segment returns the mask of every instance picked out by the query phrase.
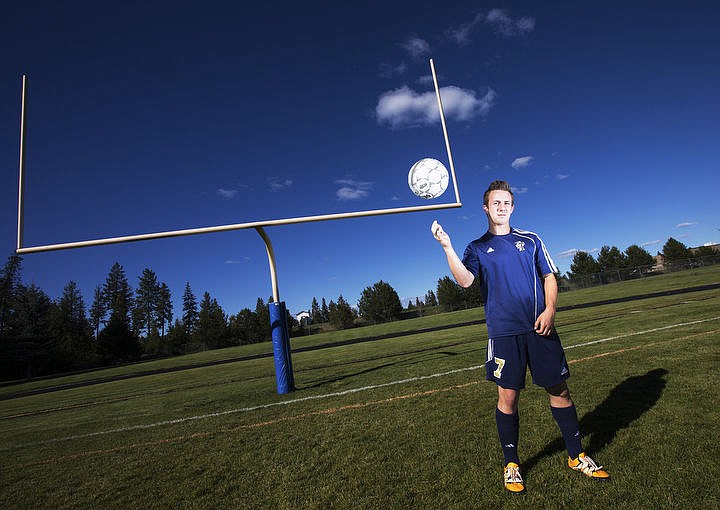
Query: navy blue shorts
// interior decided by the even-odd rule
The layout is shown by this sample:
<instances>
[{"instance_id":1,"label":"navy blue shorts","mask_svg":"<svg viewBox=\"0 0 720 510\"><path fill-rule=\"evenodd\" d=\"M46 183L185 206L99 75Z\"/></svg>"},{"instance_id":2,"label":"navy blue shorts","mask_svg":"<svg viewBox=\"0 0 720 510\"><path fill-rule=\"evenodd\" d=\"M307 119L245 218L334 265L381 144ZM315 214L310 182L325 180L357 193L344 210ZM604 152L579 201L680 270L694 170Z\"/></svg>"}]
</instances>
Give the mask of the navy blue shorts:
<instances>
[{"instance_id":1,"label":"navy blue shorts","mask_svg":"<svg viewBox=\"0 0 720 510\"><path fill-rule=\"evenodd\" d=\"M546 337L533 332L514 336L500 337L488 340L486 371L486 378L504 388L520 390L524 388L527 368L530 368L533 383L544 388L548 388L561 383L567 379L570 374L564 351L559 337L554 330L551 335Z\"/></svg>"}]
</instances>

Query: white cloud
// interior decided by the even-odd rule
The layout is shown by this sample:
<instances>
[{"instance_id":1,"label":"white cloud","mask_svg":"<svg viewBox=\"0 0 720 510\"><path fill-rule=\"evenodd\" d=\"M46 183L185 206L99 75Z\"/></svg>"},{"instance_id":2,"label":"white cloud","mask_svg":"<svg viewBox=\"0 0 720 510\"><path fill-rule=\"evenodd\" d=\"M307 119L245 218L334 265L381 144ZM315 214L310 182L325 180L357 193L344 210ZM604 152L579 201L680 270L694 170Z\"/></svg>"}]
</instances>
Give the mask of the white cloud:
<instances>
[{"instance_id":1,"label":"white cloud","mask_svg":"<svg viewBox=\"0 0 720 510\"><path fill-rule=\"evenodd\" d=\"M440 120L439 112L435 93L431 91L419 93L406 86L383 93L379 98L375 109L377 121L381 124L385 124L394 129L433 125ZM440 89L446 119L451 119L466 122L478 117L485 118L494 105L496 94L490 87L484 97L478 98L475 91L460 88L453 86L447 86Z\"/></svg>"},{"instance_id":2,"label":"white cloud","mask_svg":"<svg viewBox=\"0 0 720 510\"><path fill-rule=\"evenodd\" d=\"M558 258L569 258L574 257L577 253L582 252L590 254L596 253L600 251L597 247L589 250L585 249L572 249L564 251L558 254Z\"/></svg>"},{"instance_id":3,"label":"white cloud","mask_svg":"<svg viewBox=\"0 0 720 510\"><path fill-rule=\"evenodd\" d=\"M557 174L556 177L557 180L563 180L569 177L569 175L565 174Z\"/></svg>"},{"instance_id":4,"label":"white cloud","mask_svg":"<svg viewBox=\"0 0 720 510\"><path fill-rule=\"evenodd\" d=\"M484 20L485 16L483 13L478 13L472 21L450 28L445 31L445 35L457 43L461 47L468 45L471 41L470 35L477 25Z\"/></svg>"},{"instance_id":5,"label":"white cloud","mask_svg":"<svg viewBox=\"0 0 720 510\"><path fill-rule=\"evenodd\" d=\"M565 251L558 254L558 258L569 258L574 257L575 254L581 250L575 249L571 249Z\"/></svg>"},{"instance_id":6,"label":"white cloud","mask_svg":"<svg viewBox=\"0 0 720 510\"><path fill-rule=\"evenodd\" d=\"M251 260L251 258L246 256L247 257L243 257L241 260L237 260L231 259L225 260L224 264L228 265L237 264L241 264L247 262Z\"/></svg>"},{"instance_id":7,"label":"white cloud","mask_svg":"<svg viewBox=\"0 0 720 510\"><path fill-rule=\"evenodd\" d=\"M336 192L336 195L339 200L344 201L358 200L367 197L374 183L370 182L363 182L352 179L341 179L334 182L341 186Z\"/></svg>"},{"instance_id":8,"label":"white cloud","mask_svg":"<svg viewBox=\"0 0 720 510\"><path fill-rule=\"evenodd\" d=\"M524 17L515 20L510 17L507 12L501 9L490 10L485 18L485 23L489 25L495 33L505 37L525 37L534 30L535 24L534 18Z\"/></svg>"},{"instance_id":9,"label":"white cloud","mask_svg":"<svg viewBox=\"0 0 720 510\"><path fill-rule=\"evenodd\" d=\"M281 190L292 186L293 181L289 179L280 179L276 177L271 177L267 179L267 184L271 191L276 192Z\"/></svg>"},{"instance_id":10,"label":"white cloud","mask_svg":"<svg viewBox=\"0 0 720 510\"><path fill-rule=\"evenodd\" d=\"M511 164L512 168L517 169L523 168L527 167L531 165L533 158L534 160L533 156L526 156L522 157L519 157L514 160Z\"/></svg>"},{"instance_id":11,"label":"white cloud","mask_svg":"<svg viewBox=\"0 0 720 510\"><path fill-rule=\"evenodd\" d=\"M661 243L663 241L659 240L654 240L652 241L644 242L639 246L643 247L656 245Z\"/></svg>"},{"instance_id":12,"label":"white cloud","mask_svg":"<svg viewBox=\"0 0 720 510\"><path fill-rule=\"evenodd\" d=\"M528 188L526 187L511 187L511 190L513 194L521 195L526 193L528 192Z\"/></svg>"},{"instance_id":13,"label":"white cloud","mask_svg":"<svg viewBox=\"0 0 720 510\"><path fill-rule=\"evenodd\" d=\"M430 55L430 46L428 42L421 38L417 37L412 37L402 44L402 46L410 55L414 59L421 59L426 57Z\"/></svg>"},{"instance_id":14,"label":"white cloud","mask_svg":"<svg viewBox=\"0 0 720 510\"><path fill-rule=\"evenodd\" d=\"M676 228L684 228L696 225L698 223L696 222L683 222L676 225Z\"/></svg>"},{"instance_id":15,"label":"white cloud","mask_svg":"<svg viewBox=\"0 0 720 510\"><path fill-rule=\"evenodd\" d=\"M228 199L230 199L234 198L238 191L237 189L228 190L220 188L216 190L216 193L222 197Z\"/></svg>"},{"instance_id":16,"label":"white cloud","mask_svg":"<svg viewBox=\"0 0 720 510\"><path fill-rule=\"evenodd\" d=\"M419 85L428 86L434 86L434 83L433 78L431 74L420 76L416 81Z\"/></svg>"},{"instance_id":17,"label":"white cloud","mask_svg":"<svg viewBox=\"0 0 720 510\"><path fill-rule=\"evenodd\" d=\"M404 61L398 64L381 63L380 68L379 75L384 78L390 78L401 75L405 73L407 69L407 65Z\"/></svg>"}]
</instances>

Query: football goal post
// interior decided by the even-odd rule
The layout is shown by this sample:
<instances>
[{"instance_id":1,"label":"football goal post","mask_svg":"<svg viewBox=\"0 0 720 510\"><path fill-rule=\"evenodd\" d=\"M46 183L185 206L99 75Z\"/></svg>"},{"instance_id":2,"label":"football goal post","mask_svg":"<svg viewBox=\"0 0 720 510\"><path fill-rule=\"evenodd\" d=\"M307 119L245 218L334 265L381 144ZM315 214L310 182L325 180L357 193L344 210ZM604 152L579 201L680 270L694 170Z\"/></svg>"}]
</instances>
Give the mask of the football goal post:
<instances>
[{"instance_id":1,"label":"football goal post","mask_svg":"<svg viewBox=\"0 0 720 510\"><path fill-rule=\"evenodd\" d=\"M23 235L25 227L24 222L25 150L27 122L26 117L28 86L28 76L23 76L22 83L18 193L17 254L27 254L149 240L248 229L255 229L265 244L269 263L273 300L269 305L270 319L277 388L278 394L285 394L295 389L286 307L280 296L275 258L271 242L265 228L274 226L373 216L377 216L436 210L462 207L455 171L434 63L430 58L430 65L441 124L446 148L451 180L454 192L454 201L439 204L358 211L310 216L251 221L243 223L231 224L95 239L34 246L25 246Z\"/></svg>"}]
</instances>

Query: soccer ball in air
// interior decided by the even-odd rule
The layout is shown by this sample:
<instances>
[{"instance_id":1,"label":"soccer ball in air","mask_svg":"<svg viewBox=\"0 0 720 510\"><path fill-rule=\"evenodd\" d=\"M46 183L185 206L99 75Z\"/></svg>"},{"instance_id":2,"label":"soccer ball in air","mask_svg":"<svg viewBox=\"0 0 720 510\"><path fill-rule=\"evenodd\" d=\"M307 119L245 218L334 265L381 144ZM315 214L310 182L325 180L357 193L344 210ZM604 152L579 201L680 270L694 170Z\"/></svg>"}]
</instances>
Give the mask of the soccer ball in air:
<instances>
[{"instance_id":1,"label":"soccer ball in air","mask_svg":"<svg viewBox=\"0 0 720 510\"><path fill-rule=\"evenodd\" d=\"M413 193L419 197L426 199L433 199L442 195L448 186L449 176L447 169L441 162L432 158L425 158L416 162L411 168L408 174L408 184Z\"/></svg>"}]
</instances>

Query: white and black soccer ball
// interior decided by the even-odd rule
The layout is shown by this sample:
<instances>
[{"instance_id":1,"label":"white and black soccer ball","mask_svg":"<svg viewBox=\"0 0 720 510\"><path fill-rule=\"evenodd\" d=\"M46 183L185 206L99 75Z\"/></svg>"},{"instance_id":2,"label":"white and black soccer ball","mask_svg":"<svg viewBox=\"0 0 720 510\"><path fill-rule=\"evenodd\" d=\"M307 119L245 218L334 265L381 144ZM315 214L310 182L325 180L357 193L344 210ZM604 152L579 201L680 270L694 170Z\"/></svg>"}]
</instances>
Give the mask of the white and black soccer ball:
<instances>
[{"instance_id":1,"label":"white and black soccer ball","mask_svg":"<svg viewBox=\"0 0 720 510\"><path fill-rule=\"evenodd\" d=\"M442 195L447 188L449 181L449 175L445 166L438 160L431 158L425 158L416 162L411 168L408 174L408 184L413 193L419 197L426 199L433 199Z\"/></svg>"}]
</instances>

